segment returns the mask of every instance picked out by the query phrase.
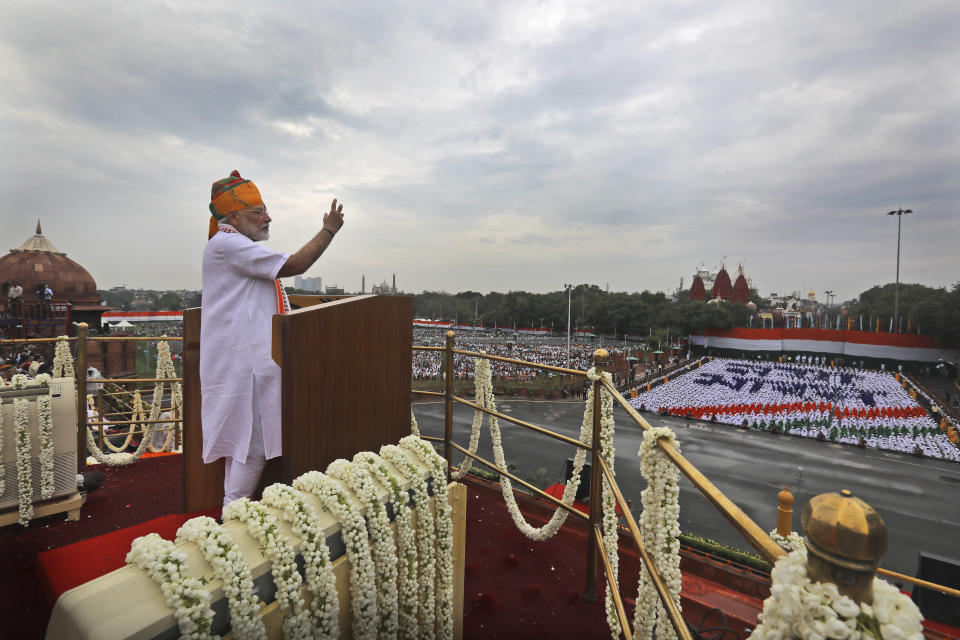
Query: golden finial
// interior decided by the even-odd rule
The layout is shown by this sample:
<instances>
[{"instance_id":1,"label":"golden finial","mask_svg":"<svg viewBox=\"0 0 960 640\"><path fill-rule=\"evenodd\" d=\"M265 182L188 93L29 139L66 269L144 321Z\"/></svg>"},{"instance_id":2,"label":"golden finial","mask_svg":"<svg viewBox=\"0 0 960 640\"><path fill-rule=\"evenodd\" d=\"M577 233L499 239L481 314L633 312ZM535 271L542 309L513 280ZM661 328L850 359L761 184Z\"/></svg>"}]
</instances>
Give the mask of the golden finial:
<instances>
[{"instance_id":1,"label":"golden finial","mask_svg":"<svg viewBox=\"0 0 960 640\"><path fill-rule=\"evenodd\" d=\"M808 555L807 571L811 581L836 583L840 593L848 596L859 603L871 603L873 578L880 559L887 549L888 537L887 526L874 508L845 489L838 493L825 493L812 498L803 510L802 521Z\"/></svg>"}]
</instances>

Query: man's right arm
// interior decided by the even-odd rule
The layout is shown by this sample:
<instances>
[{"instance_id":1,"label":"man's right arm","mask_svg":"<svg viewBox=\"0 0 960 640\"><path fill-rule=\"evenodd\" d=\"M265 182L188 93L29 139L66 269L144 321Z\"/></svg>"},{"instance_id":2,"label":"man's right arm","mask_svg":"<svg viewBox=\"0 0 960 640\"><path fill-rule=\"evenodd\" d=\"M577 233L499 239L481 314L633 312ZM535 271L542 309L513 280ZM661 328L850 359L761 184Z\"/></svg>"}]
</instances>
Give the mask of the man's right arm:
<instances>
[{"instance_id":1,"label":"man's right arm","mask_svg":"<svg viewBox=\"0 0 960 640\"><path fill-rule=\"evenodd\" d=\"M338 206L335 198L329 212L323 216L323 229L318 233L298 251L290 256L281 268L277 275L278 278L299 275L307 271L316 261L329 245L335 235L343 225L342 204Z\"/></svg>"}]
</instances>

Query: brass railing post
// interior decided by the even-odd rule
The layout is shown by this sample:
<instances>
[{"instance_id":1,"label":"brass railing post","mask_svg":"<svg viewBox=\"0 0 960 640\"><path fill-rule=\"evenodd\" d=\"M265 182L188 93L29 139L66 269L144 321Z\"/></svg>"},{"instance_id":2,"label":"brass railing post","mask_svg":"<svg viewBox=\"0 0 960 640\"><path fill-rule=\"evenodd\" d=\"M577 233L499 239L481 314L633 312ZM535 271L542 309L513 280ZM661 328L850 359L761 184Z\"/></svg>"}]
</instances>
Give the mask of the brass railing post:
<instances>
[{"instance_id":1,"label":"brass railing post","mask_svg":"<svg viewBox=\"0 0 960 640\"><path fill-rule=\"evenodd\" d=\"M455 333L451 330L446 333L445 366L445 394L444 455L447 461L447 483L451 482L452 449L451 451L453 411L454 350L454 343Z\"/></svg>"},{"instance_id":2,"label":"brass railing post","mask_svg":"<svg viewBox=\"0 0 960 640\"><path fill-rule=\"evenodd\" d=\"M103 390L101 386L98 390L97 405L97 421L105 421L103 409ZM99 446L102 451L104 448L104 432L105 428L102 424L99 428Z\"/></svg>"},{"instance_id":3,"label":"brass railing post","mask_svg":"<svg viewBox=\"0 0 960 640\"><path fill-rule=\"evenodd\" d=\"M789 491L788 485L777 495L778 500L777 517L777 533L784 537L789 536L792 531L792 524L794 496Z\"/></svg>"},{"instance_id":4,"label":"brass railing post","mask_svg":"<svg viewBox=\"0 0 960 640\"><path fill-rule=\"evenodd\" d=\"M591 532L602 525L602 484L603 480L602 471L599 461L601 454L601 422L602 418L601 405L602 383L600 379L593 383L593 415L591 461L589 516L589 525ZM594 601L598 598L598 591L597 587L600 567L600 561L599 557L600 549L593 534L588 536L585 600ZM609 358L608 352L604 349L597 349L594 353L594 364L596 373L600 375L604 372Z\"/></svg>"},{"instance_id":5,"label":"brass railing post","mask_svg":"<svg viewBox=\"0 0 960 640\"><path fill-rule=\"evenodd\" d=\"M88 324L82 322L77 325L77 354L75 362L75 375L77 391L76 405L77 409L77 458L78 472L82 472L86 468L87 450L87 399L86 395L87 369L87 340Z\"/></svg>"}]
</instances>

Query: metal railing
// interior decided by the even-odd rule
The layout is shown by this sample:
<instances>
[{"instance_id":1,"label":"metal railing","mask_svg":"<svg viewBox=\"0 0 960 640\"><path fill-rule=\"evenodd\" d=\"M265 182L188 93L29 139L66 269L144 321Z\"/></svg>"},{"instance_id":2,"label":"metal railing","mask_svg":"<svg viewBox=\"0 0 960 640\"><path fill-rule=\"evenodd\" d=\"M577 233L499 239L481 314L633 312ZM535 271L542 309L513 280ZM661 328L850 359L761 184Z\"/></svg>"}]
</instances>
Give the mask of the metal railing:
<instances>
[{"instance_id":1,"label":"metal railing","mask_svg":"<svg viewBox=\"0 0 960 640\"><path fill-rule=\"evenodd\" d=\"M105 437L126 437L130 435L143 435L147 424L173 424L167 427L154 428L153 432L174 430L174 448L178 447L183 423L182 417L174 407L174 417L154 420L136 418L133 414L131 403L126 403L130 411L116 412L120 415L130 415L129 419L109 421L104 420L102 396L121 398L125 395L132 396L131 391L121 386L131 384L182 383L183 378L106 378L88 379L88 347L91 342L111 342L115 341L136 342L148 341L155 342L176 342L184 340L178 336L90 336L87 323L75 324L76 335L65 338L75 346L74 366L77 395L77 458L78 472L86 468L87 450L87 428L98 427L99 447L103 450ZM95 421L88 420L87 411L87 383L110 385L111 392L99 393L97 412L100 419ZM0 345L56 343L62 339L58 337L0 339ZM129 429L116 434L104 435L104 427L132 424L141 425L140 429Z\"/></svg>"},{"instance_id":2,"label":"metal railing","mask_svg":"<svg viewBox=\"0 0 960 640\"><path fill-rule=\"evenodd\" d=\"M444 393L412 390L412 394L444 398L444 434L442 438L422 436L426 439L443 444L444 456L448 462L448 483L452 469L452 453L454 449L528 489L535 495L587 522L589 527L585 597L595 600L598 596L599 571L603 570L610 584L615 584L611 577L612 572L603 549L601 501L602 482L607 482L627 523L627 531L649 572L660 599L679 638L689 640L691 634L678 609L666 589L659 570L647 551L636 522L611 470L600 455L601 392L606 391L627 413L636 425L646 431L653 427L637 412L613 385L602 377L594 382L592 442L588 444L485 407L454 394L453 362L456 354L586 378L586 372L469 351L454 349L455 334L451 331L446 334L446 347L413 346L414 350L443 351L446 375ZM564 503L506 470L454 443L452 439L453 406L455 402L535 432L588 451L591 455L590 512L586 514ZM773 563L787 553L769 535L672 445L664 439L658 439L657 444L666 457L768 562ZM878 567L877 574L960 598L960 590L953 589ZM630 628L618 589L611 589L624 638L631 639ZM595 353L595 368L602 373L607 363L607 352L599 348Z\"/></svg>"},{"instance_id":3,"label":"metal railing","mask_svg":"<svg viewBox=\"0 0 960 640\"><path fill-rule=\"evenodd\" d=\"M426 438L443 443L444 455L448 462L448 483L452 469L452 453L454 449L532 491L536 495L586 521L588 525L585 599L594 600L598 599L599 573L603 571L609 584L616 584L608 560L603 552L602 507L601 495L603 481L610 486L618 506L627 521L628 533L648 570L657 593L666 610L672 626L681 640L692 640L692 636L665 584L655 562L646 549L636 521L630 511L630 507L619 488L614 477L600 455L600 433L602 414L600 408L603 380L594 381L592 442L588 444L482 406L453 394L454 376L451 375L455 354L491 360L579 377L586 378L587 372L480 353L454 349L454 332L447 332L444 353L446 376L444 398L445 411L444 438ZM452 442L453 402L459 403L538 433L586 450L591 455L591 495L589 514L584 514L509 472ZM619 590L611 589L623 636L632 639L630 622L627 618ZM599 372L605 369L608 357L606 350L600 349L595 353L595 366ZM442 348L414 346L414 349L438 351ZM413 390L418 395L437 395Z\"/></svg>"}]
</instances>

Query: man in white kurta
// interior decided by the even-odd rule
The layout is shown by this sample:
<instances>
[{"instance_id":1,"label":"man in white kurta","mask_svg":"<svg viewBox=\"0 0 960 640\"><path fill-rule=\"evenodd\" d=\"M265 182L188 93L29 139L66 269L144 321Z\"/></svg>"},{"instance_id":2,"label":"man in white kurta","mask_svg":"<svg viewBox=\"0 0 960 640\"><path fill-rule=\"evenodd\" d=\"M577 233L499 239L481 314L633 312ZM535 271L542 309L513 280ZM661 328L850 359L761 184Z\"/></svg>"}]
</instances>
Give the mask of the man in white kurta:
<instances>
[{"instance_id":1,"label":"man in white kurta","mask_svg":"<svg viewBox=\"0 0 960 640\"><path fill-rule=\"evenodd\" d=\"M278 253L256 243L269 237L270 217L255 185L234 172L229 177L213 184L210 210L212 214L209 239L203 254L202 268L203 280L201 320L200 369L202 403L203 459L206 464L225 457L224 505L241 497L250 497L256 489L266 460L281 456L281 370L271 358L271 331L272 315L290 310L278 277L302 274L319 256L342 225L342 205L325 215L323 229L296 254Z\"/></svg>"}]
</instances>

